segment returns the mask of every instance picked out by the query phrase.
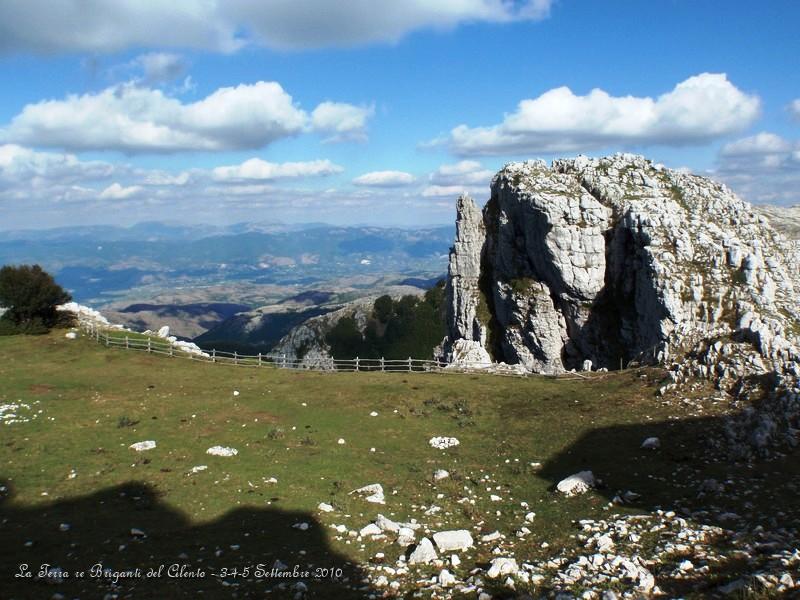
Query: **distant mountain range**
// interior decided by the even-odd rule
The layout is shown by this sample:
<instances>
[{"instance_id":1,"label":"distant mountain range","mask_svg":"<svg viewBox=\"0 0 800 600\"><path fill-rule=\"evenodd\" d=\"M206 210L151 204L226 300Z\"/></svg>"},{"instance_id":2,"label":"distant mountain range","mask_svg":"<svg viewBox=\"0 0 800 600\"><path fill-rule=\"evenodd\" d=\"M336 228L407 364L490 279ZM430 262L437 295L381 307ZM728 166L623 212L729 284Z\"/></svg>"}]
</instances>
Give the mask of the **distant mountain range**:
<instances>
[{"instance_id":1,"label":"distant mountain range","mask_svg":"<svg viewBox=\"0 0 800 600\"><path fill-rule=\"evenodd\" d=\"M156 297L179 290L216 289L213 297L192 296L187 303L208 302L240 303L254 306L282 299L311 288L326 289L325 283L335 279L366 276L368 280L394 273L400 279L430 279L442 276L446 269L446 256L453 239L453 227L414 229L363 227L339 227L319 224L289 225L270 223L243 223L225 226L197 226L147 222L129 228L89 226L39 230L0 232L0 264L38 263L55 275L56 279L80 302L101 305L120 302L174 304L175 300L155 302ZM220 295L219 286L229 286L231 294ZM274 286L292 288L276 294ZM267 292L258 292L265 286L271 289Z\"/></svg>"}]
</instances>

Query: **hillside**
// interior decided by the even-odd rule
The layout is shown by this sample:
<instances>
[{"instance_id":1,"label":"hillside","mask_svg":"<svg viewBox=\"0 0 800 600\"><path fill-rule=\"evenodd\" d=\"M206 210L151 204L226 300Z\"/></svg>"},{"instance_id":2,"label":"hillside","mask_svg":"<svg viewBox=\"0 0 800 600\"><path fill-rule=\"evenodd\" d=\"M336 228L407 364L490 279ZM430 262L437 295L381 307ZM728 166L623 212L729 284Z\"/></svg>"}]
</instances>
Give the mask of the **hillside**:
<instances>
[{"instance_id":1,"label":"hillside","mask_svg":"<svg viewBox=\"0 0 800 600\"><path fill-rule=\"evenodd\" d=\"M107 593L136 598L221 598L262 596L291 597L307 587L309 598L363 597L371 593L401 595L423 589L441 596L487 592L503 597L516 593L614 591L636 597L661 591L667 597L704 598L727 589L755 599L765 588L791 590L800 577L798 559L798 450L786 448L767 462L729 463L722 442L731 407L712 386L698 385L690 392L658 394L666 371L642 368L609 374L518 379L483 375L324 373L226 367L106 348L84 337L69 341L56 331L49 336L0 338L0 401L3 423L0 569L5 597L101 597ZM115 572L184 563L187 571L209 573L205 578L122 578L116 586L99 577L51 582L12 578L20 563L38 566L43 562L70 572L100 562ZM440 551L437 561L409 565L400 558L414 549L414 542L397 543L390 522L407 522L416 544L440 531L465 529L475 543L470 549ZM246 565L271 567L278 560L289 568L342 568L341 578L269 579L240 571ZM568 497L553 488L562 478L590 469L599 482L584 494ZM385 492L385 504L372 504L350 491L379 482ZM438 451L427 442L435 436L456 436L459 446ZM208 456L205 450L218 444L239 450L234 457ZM128 446L148 439L157 447L137 453ZM643 440L658 436L661 449L641 449Z\"/></svg>"}]
</instances>

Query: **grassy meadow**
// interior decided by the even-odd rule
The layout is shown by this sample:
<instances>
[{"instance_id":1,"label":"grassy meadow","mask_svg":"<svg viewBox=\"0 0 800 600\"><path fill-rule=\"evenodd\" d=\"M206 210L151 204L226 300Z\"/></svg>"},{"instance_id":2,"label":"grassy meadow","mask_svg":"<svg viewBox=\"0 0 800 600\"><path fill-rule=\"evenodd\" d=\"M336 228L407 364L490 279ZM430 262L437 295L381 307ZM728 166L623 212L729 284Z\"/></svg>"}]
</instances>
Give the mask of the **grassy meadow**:
<instances>
[{"instance_id":1,"label":"grassy meadow","mask_svg":"<svg viewBox=\"0 0 800 600\"><path fill-rule=\"evenodd\" d=\"M760 481L762 493L716 498L717 508L740 512L753 524L768 523L778 514L796 522L798 509L786 485L798 476L796 455L762 465L736 465L706 459L706 443L727 407L711 400L712 390L697 389L697 401L688 404L656 396L665 373L650 368L581 378L530 378L412 373L324 373L218 365L104 347L85 337L68 341L61 330L48 335L0 337L0 405L15 405L16 422L0 424L0 598L48 598L57 592L71 598L265 597L293 597L295 580L288 583L252 576L257 564L270 568L276 560L317 572L304 579L314 597L361 597L375 591L363 580L370 561L393 564L406 549L386 540L365 540L335 531L335 524L357 531L381 513L400 522L415 519L432 531L467 528L476 536L499 530L520 561L543 561L557 553L580 552L575 520L679 506L698 509L696 483L708 477ZM567 499L552 489L561 478L590 468L603 484L587 494ZM461 556L463 573L490 560L492 545L480 544ZM146 577L147 570L179 563L205 577ZM370 504L350 491L379 482L386 492L386 505ZM47 583L35 577L42 563L60 567L73 575L60 583ZM115 571L142 569L142 578L91 577L93 564ZM642 495L638 502L610 508L610 499L629 489ZM427 443L433 436L455 436L461 445L437 451ZM222 458L205 454L215 444L235 448L239 455ZM640 450L643 438L659 436L661 451ZM131 443L153 439L157 448L135 453ZM686 583L662 580L661 586L681 592ZM434 482L432 475L436 469L447 469L451 477ZM514 531L524 523L532 533L516 539ZM326 514L316 508L323 501L336 509ZM421 567L421 574L436 575L438 569ZM531 524L523 520L529 510L537 513ZM33 577L19 577L24 563ZM307 531L292 527L307 522Z\"/></svg>"}]
</instances>

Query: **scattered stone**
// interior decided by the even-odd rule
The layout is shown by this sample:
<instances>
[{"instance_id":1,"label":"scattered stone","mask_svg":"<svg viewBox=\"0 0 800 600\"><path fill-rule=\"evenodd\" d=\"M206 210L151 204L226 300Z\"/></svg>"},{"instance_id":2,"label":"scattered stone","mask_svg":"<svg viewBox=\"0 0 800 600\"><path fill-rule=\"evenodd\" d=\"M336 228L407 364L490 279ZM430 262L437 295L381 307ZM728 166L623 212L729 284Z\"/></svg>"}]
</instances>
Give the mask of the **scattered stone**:
<instances>
[{"instance_id":1,"label":"scattered stone","mask_svg":"<svg viewBox=\"0 0 800 600\"><path fill-rule=\"evenodd\" d=\"M650 437L645 439L641 445L641 448L644 449L654 450L659 449L661 445L659 437Z\"/></svg>"},{"instance_id":2,"label":"scattered stone","mask_svg":"<svg viewBox=\"0 0 800 600\"><path fill-rule=\"evenodd\" d=\"M440 469L434 472L433 477L435 481L440 481L449 477L450 473L446 470Z\"/></svg>"},{"instance_id":3,"label":"scattered stone","mask_svg":"<svg viewBox=\"0 0 800 600\"><path fill-rule=\"evenodd\" d=\"M352 491L349 494L357 494L363 496L365 501L373 503L385 504L385 497L383 487L379 484L371 484Z\"/></svg>"},{"instance_id":4,"label":"scattered stone","mask_svg":"<svg viewBox=\"0 0 800 600\"><path fill-rule=\"evenodd\" d=\"M307 531L310 527L308 523L306 522L298 522L300 523L295 523L292 527L301 531Z\"/></svg>"},{"instance_id":5,"label":"scattered stone","mask_svg":"<svg viewBox=\"0 0 800 600\"><path fill-rule=\"evenodd\" d=\"M438 449L445 449L453 447L459 445L460 443L458 439L454 437L434 437L429 440L430 447L431 446Z\"/></svg>"},{"instance_id":6,"label":"scattered stone","mask_svg":"<svg viewBox=\"0 0 800 600\"><path fill-rule=\"evenodd\" d=\"M433 545L429 539L426 537L421 539L409 556L408 560L408 564L427 564L437 559L437 554Z\"/></svg>"},{"instance_id":7,"label":"scattered stone","mask_svg":"<svg viewBox=\"0 0 800 600\"><path fill-rule=\"evenodd\" d=\"M207 465L200 465L193 467L190 471L191 474L194 474L207 470Z\"/></svg>"},{"instance_id":8,"label":"scattered stone","mask_svg":"<svg viewBox=\"0 0 800 600\"><path fill-rule=\"evenodd\" d=\"M512 558L500 557L501 558L496 558L491 561L491 566L487 572L487 576L494 579L503 575L516 574L519 570L516 560Z\"/></svg>"},{"instance_id":9,"label":"scattered stone","mask_svg":"<svg viewBox=\"0 0 800 600\"><path fill-rule=\"evenodd\" d=\"M445 587L451 587L456 583L456 579L447 569L443 569L439 574L437 579L440 586Z\"/></svg>"},{"instance_id":10,"label":"scattered stone","mask_svg":"<svg viewBox=\"0 0 800 600\"><path fill-rule=\"evenodd\" d=\"M375 524L371 523L359 530L359 536L364 537L370 536L374 536L383 535L383 530Z\"/></svg>"},{"instance_id":11,"label":"scattered stone","mask_svg":"<svg viewBox=\"0 0 800 600\"><path fill-rule=\"evenodd\" d=\"M234 456L238 454L238 450L230 447L225 447L217 445L207 449L206 453L210 455L224 457L229 457Z\"/></svg>"},{"instance_id":12,"label":"scattered stone","mask_svg":"<svg viewBox=\"0 0 800 600\"><path fill-rule=\"evenodd\" d=\"M156 447L156 442L151 440L143 441L134 443L129 446L129 448L139 452L143 451L150 450Z\"/></svg>"},{"instance_id":13,"label":"scattered stone","mask_svg":"<svg viewBox=\"0 0 800 600\"><path fill-rule=\"evenodd\" d=\"M77 338L78 337L76 332L74 332L70 331L65 334L65 338L68 339L73 340Z\"/></svg>"},{"instance_id":14,"label":"scattered stone","mask_svg":"<svg viewBox=\"0 0 800 600\"><path fill-rule=\"evenodd\" d=\"M440 552L446 552L456 550L462 551L470 548L474 545L472 536L468 530L451 530L438 532L433 534L433 541Z\"/></svg>"},{"instance_id":15,"label":"scattered stone","mask_svg":"<svg viewBox=\"0 0 800 600\"><path fill-rule=\"evenodd\" d=\"M584 493L595 486L596 481L592 471L587 470L572 475L560 481L557 485L557 490L567 496L572 496Z\"/></svg>"},{"instance_id":16,"label":"scattered stone","mask_svg":"<svg viewBox=\"0 0 800 600\"><path fill-rule=\"evenodd\" d=\"M333 512L334 510L333 506L327 503L321 502L318 506L318 510L322 512Z\"/></svg>"}]
</instances>

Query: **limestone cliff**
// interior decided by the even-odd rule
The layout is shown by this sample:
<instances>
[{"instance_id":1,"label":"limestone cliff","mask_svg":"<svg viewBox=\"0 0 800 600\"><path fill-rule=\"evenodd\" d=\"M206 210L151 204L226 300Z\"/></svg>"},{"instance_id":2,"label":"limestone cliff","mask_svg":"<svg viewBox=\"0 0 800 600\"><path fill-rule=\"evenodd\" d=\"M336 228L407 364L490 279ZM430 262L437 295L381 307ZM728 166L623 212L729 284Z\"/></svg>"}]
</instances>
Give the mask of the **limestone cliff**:
<instances>
[{"instance_id":1,"label":"limestone cliff","mask_svg":"<svg viewBox=\"0 0 800 600\"><path fill-rule=\"evenodd\" d=\"M590 365L612 369L631 362L671 364L684 356L675 377L690 372L734 381L746 373L775 371L797 376L799 310L796 293L800 291L797 248L771 227L766 218L722 185L705 178L664 168L636 155L617 155L598 159L582 157L552 162L531 161L506 165L493 179L490 198L481 213L470 198L459 198L456 241L450 255L448 286L448 335L441 350L446 361L457 362L489 354L493 360L524 365L529 371L554 373Z\"/></svg>"}]
</instances>

